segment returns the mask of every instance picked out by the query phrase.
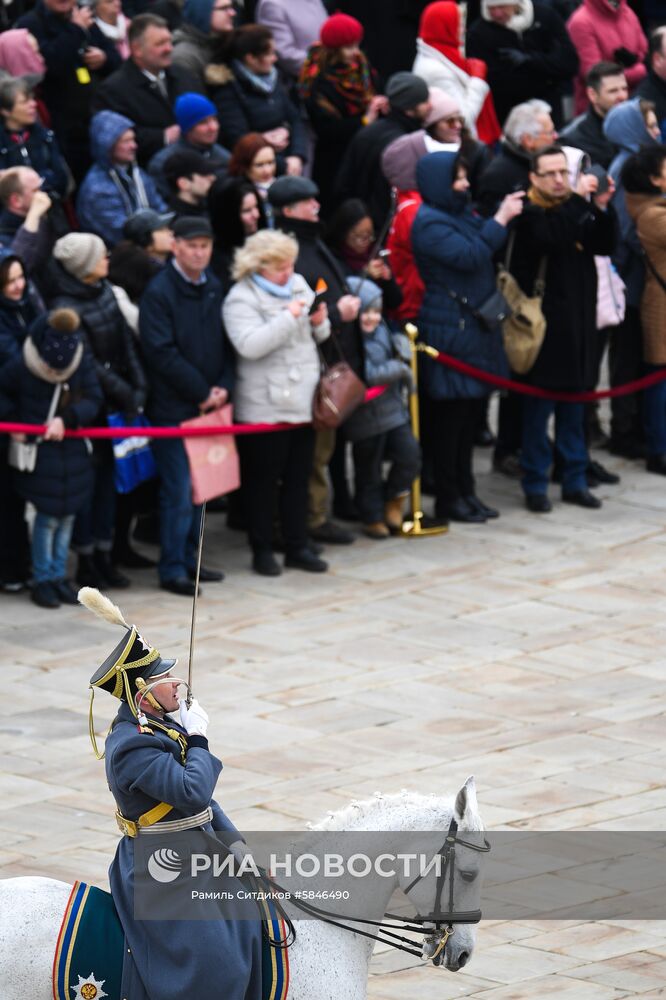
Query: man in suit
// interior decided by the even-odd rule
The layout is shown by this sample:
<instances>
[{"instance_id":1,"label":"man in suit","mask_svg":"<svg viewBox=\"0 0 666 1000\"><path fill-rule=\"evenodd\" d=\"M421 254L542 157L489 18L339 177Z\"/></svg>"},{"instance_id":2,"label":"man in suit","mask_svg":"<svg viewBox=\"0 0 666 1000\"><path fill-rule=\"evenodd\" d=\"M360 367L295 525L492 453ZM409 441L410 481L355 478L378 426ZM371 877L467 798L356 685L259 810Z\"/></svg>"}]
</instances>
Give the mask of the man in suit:
<instances>
[{"instance_id":1,"label":"man in suit","mask_svg":"<svg viewBox=\"0 0 666 1000\"><path fill-rule=\"evenodd\" d=\"M172 53L171 33L165 20L153 14L142 14L133 19L129 30L130 58L99 88L94 101L94 111L113 110L129 118L135 123L139 166L146 166L151 157L165 146L175 142L181 135L173 109L176 99L183 93L200 90L197 84L182 68L171 65Z\"/></svg>"}]
</instances>

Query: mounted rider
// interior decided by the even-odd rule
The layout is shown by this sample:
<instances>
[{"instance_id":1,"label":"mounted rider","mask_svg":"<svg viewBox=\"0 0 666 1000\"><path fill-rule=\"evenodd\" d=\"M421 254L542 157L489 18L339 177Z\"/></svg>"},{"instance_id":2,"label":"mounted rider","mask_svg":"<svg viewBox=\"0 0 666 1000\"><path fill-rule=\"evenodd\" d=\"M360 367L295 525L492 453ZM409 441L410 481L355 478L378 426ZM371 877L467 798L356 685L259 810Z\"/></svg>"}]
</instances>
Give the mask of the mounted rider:
<instances>
[{"instance_id":1,"label":"mounted rider","mask_svg":"<svg viewBox=\"0 0 666 1000\"><path fill-rule=\"evenodd\" d=\"M102 759L95 742L92 707L95 689L106 690L122 703L105 743L107 782L117 805L117 821L123 834L109 871L111 892L126 939L121 996L127 1000L166 1000L204 996L213 1000L262 1000L261 922L220 920L137 921L134 917L134 840L150 831L165 833L190 829L231 833L243 839L212 796L223 763L209 751L207 736L208 716L196 700L179 700L178 691L186 683L172 674L178 660L162 658L159 651L145 641L135 626L126 623L119 609L96 590L85 588L78 593L81 603L104 619L125 629L124 636L91 678L90 735L97 758Z\"/></svg>"}]
</instances>

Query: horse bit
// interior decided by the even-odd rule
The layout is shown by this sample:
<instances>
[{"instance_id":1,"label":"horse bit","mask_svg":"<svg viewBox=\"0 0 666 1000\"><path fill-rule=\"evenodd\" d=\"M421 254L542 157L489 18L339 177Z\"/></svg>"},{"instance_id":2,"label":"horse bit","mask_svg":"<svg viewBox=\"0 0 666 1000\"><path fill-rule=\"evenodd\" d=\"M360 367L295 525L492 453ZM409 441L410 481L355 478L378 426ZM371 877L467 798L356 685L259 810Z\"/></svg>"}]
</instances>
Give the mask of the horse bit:
<instances>
[{"instance_id":1,"label":"horse bit","mask_svg":"<svg viewBox=\"0 0 666 1000\"><path fill-rule=\"evenodd\" d=\"M433 909L432 913L424 916L417 913L415 917L406 918L396 914L386 913L384 919L379 921L348 916L340 917L335 913L312 905L300 899L291 900L292 905L321 921L384 944L440 966L447 942L455 930L455 924L476 924L483 918L481 909L456 912L454 906L455 849L457 845L470 849L478 853L488 853L492 848L486 837L481 845L458 838L458 823L452 818L444 843L434 857L441 856L443 860L437 879ZM272 900L286 923L289 933L285 941L269 940L272 947L287 948L295 942L296 934L293 924L277 900ZM425 934L422 951L415 950L412 940L395 933L396 930ZM260 881L277 891L283 890L266 872L262 872ZM449 878L448 909L444 911L440 908L448 872ZM417 875L405 889L406 896L423 878L425 873ZM377 928L377 934L361 930L348 924L365 924ZM386 918L393 923L385 923Z\"/></svg>"}]
</instances>

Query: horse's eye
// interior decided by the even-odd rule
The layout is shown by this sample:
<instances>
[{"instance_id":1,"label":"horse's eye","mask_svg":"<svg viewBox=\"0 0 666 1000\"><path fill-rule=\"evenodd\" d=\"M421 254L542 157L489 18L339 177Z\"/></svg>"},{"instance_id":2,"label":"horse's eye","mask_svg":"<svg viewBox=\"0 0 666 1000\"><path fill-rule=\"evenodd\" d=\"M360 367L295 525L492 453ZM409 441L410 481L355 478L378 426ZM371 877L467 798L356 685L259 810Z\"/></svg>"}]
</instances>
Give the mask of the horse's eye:
<instances>
[{"instance_id":1,"label":"horse's eye","mask_svg":"<svg viewBox=\"0 0 666 1000\"><path fill-rule=\"evenodd\" d=\"M467 882L472 882L477 878L478 872L477 870L461 870L460 875L463 880Z\"/></svg>"}]
</instances>

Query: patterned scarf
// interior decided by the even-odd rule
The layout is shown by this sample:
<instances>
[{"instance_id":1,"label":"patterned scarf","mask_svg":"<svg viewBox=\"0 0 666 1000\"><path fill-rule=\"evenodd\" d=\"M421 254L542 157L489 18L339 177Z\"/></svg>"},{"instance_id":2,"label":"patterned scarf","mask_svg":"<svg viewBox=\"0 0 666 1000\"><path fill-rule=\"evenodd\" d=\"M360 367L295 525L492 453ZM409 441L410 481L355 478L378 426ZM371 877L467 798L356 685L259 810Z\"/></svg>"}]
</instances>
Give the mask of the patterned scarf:
<instances>
[{"instance_id":1,"label":"patterned scarf","mask_svg":"<svg viewBox=\"0 0 666 1000\"><path fill-rule=\"evenodd\" d=\"M318 42L311 46L299 76L298 91L301 99L306 100L311 97L314 85L319 76L328 81L344 101L344 114L354 116L364 113L375 93L370 66L365 55L361 51L351 65L340 62L327 64L327 58L330 51ZM336 117L342 117L342 113L323 97L318 97L318 103Z\"/></svg>"}]
</instances>

